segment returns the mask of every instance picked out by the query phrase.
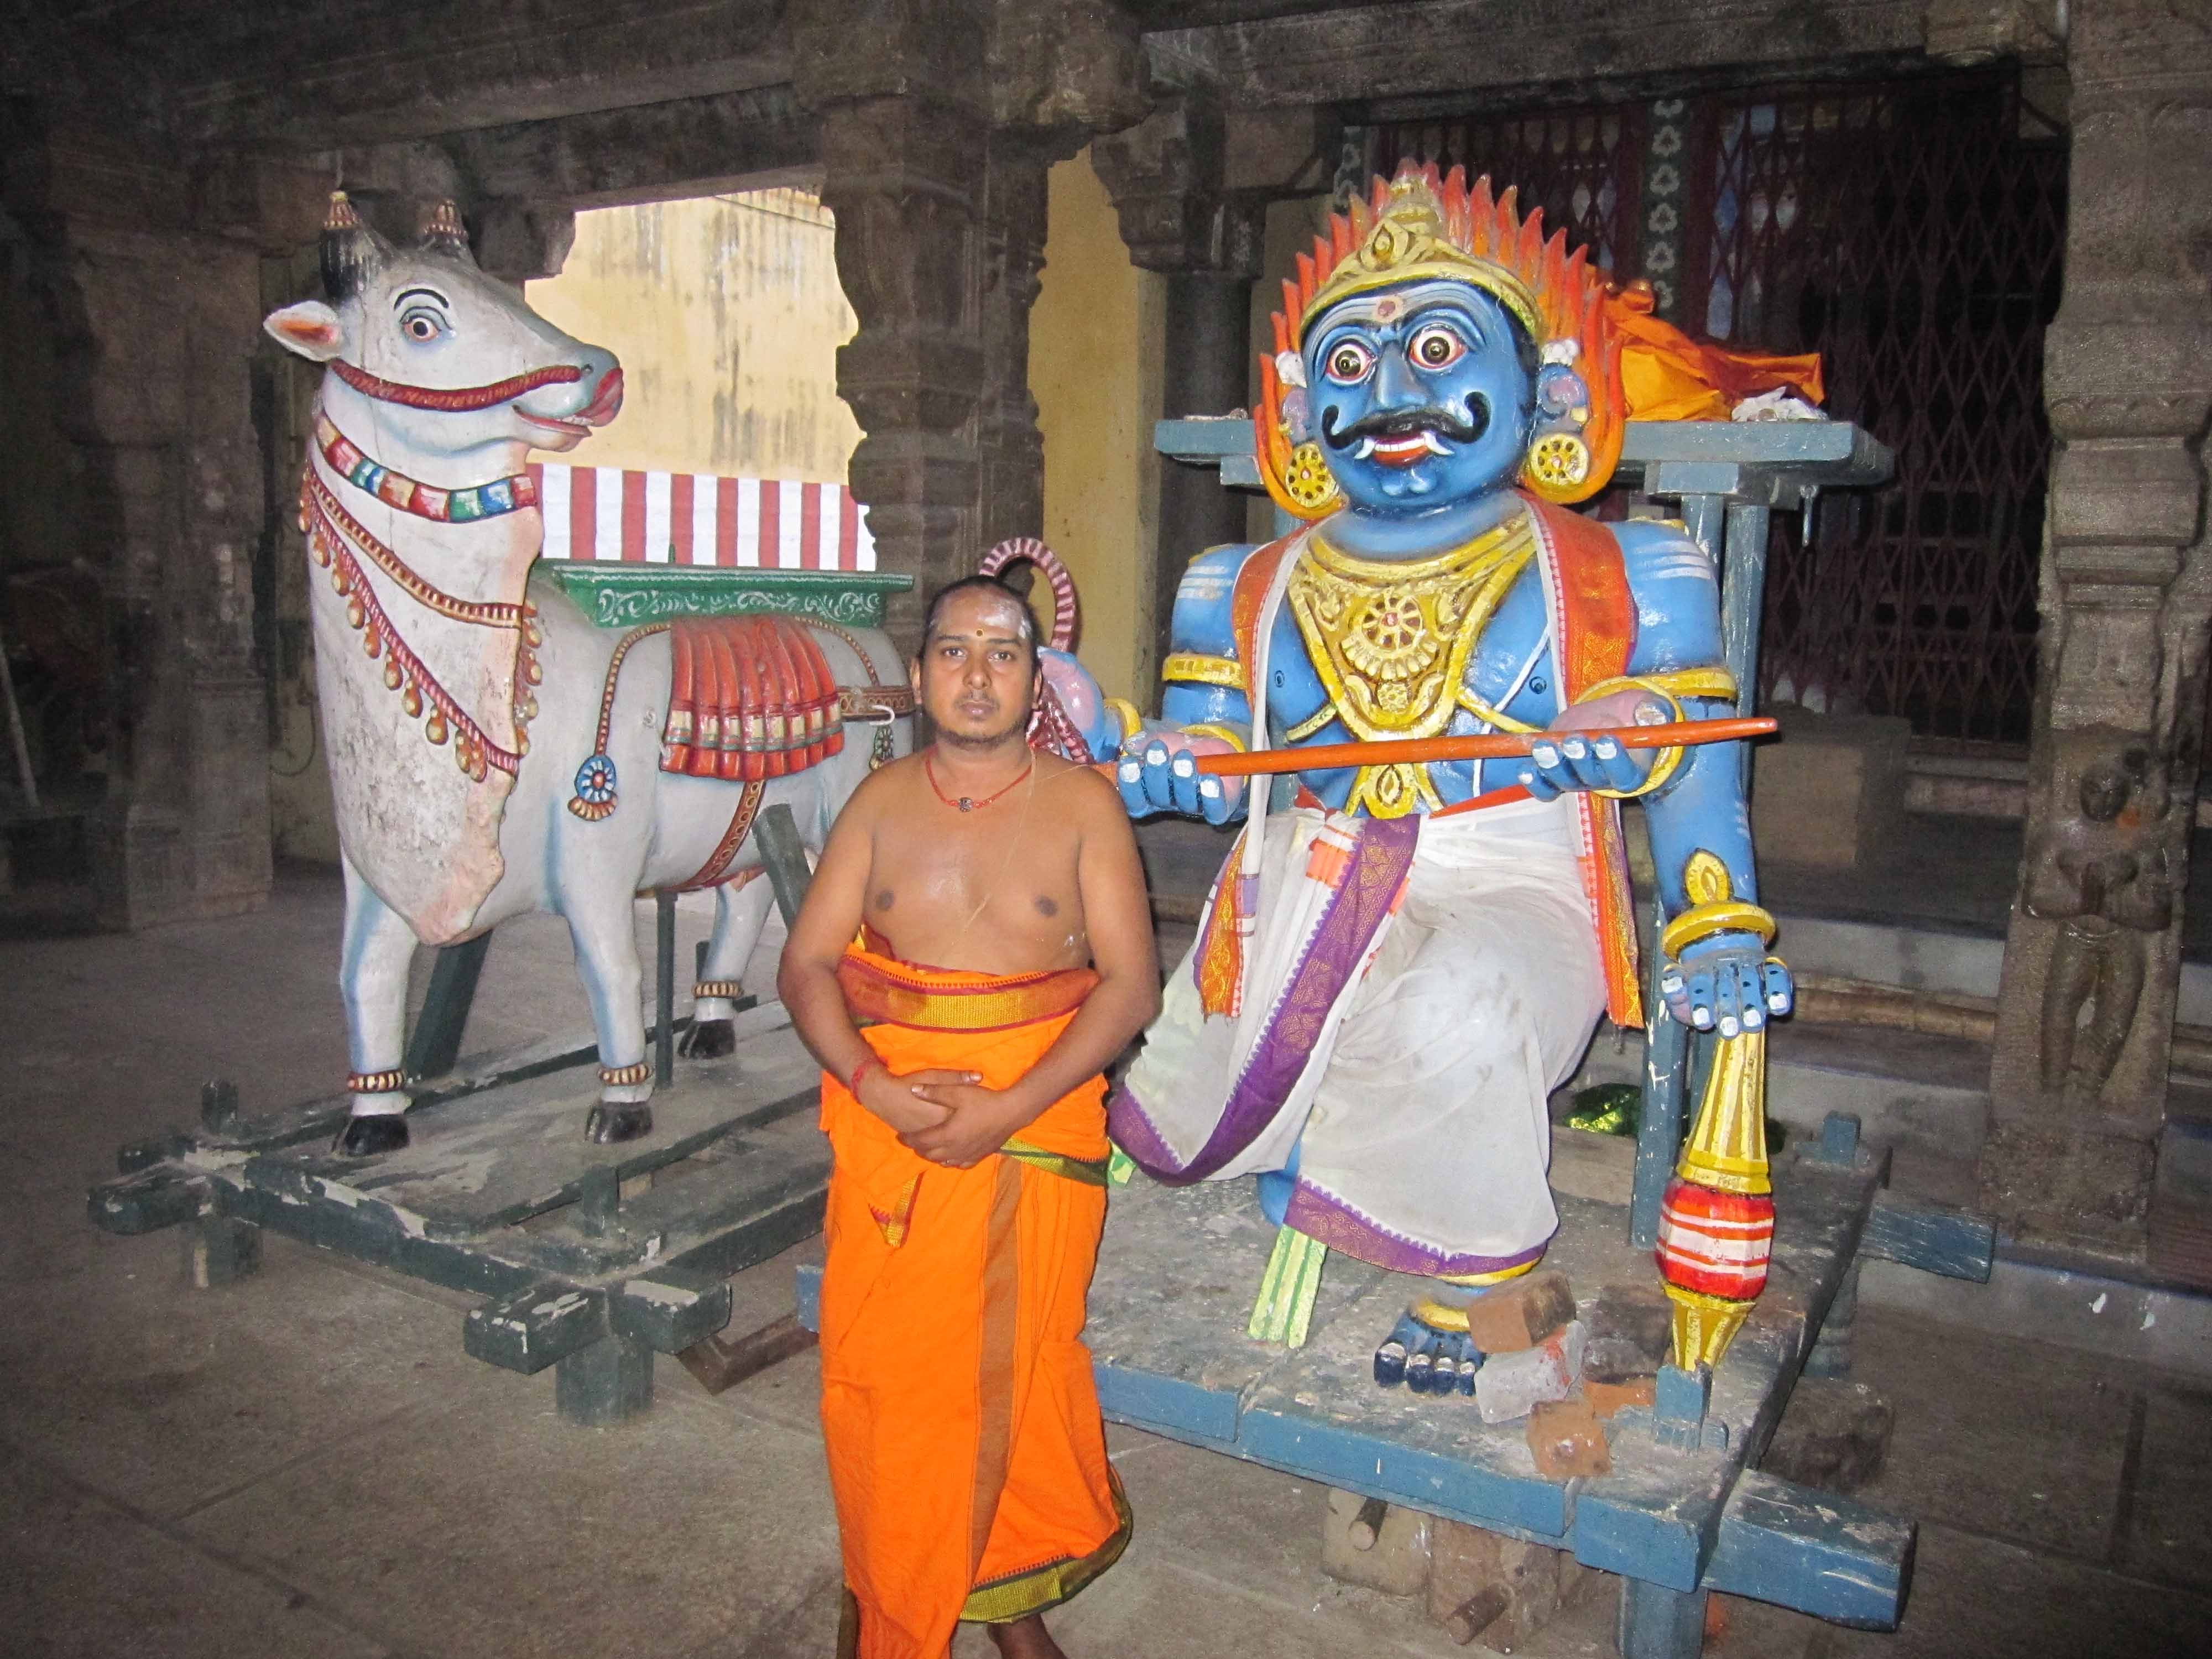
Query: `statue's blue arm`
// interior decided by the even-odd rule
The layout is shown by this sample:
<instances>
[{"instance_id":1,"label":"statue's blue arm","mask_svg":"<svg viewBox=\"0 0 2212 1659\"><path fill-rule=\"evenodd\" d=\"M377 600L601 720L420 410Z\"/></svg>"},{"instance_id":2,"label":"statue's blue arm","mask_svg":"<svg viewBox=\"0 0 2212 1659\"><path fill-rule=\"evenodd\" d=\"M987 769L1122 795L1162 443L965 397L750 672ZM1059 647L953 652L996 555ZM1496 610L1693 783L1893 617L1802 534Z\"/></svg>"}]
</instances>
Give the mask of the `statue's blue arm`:
<instances>
[{"instance_id":1,"label":"statue's blue arm","mask_svg":"<svg viewBox=\"0 0 2212 1659\"><path fill-rule=\"evenodd\" d=\"M1688 907L1683 874L1692 854L1703 850L1720 859L1729 872L1733 900L1756 904L1758 886L1739 743L1692 746L1672 775L1644 799L1662 905L1670 921ZM1617 527L1628 581L1639 617L1630 675L1654 677L1720 665L1723 660L1717 585L1711 560L1679 526L1655 521L1631 521ZM1676 1018L1699 1029L1718 1029L1728 1036L1763 1024L1766 1015L1788 1012L1794 994L1786 969L1765 957L1765 941L1749 931L1728 930L1689 945L1662 975L1662 991ZM1679 701L1689 718L1723 718L1735 714L1735 705L1717 696L1684 696Z\"/></svg>"},{"instance_id":2,"label":"statue's blue arm","mask_svg":"<svg viewBox=\"0 0 2212 1659\"><path fill-rule=\"evenodd\" d=\"M1162 715L1123 741L1116 776L1126 805L1134 817L1170 811L1219 823L1242 817L1245 803L1241 782L1200 777L1191 755L1192 744L1202 750L1249 747L1253 710L1242 683L1243 672L1232 625L1231 600L1237 576L1256 547L1231 544L1209 550L1192 559L1177 588L1171 617L1169 660L1163 665Z\"/></svg>"}]
</instances>

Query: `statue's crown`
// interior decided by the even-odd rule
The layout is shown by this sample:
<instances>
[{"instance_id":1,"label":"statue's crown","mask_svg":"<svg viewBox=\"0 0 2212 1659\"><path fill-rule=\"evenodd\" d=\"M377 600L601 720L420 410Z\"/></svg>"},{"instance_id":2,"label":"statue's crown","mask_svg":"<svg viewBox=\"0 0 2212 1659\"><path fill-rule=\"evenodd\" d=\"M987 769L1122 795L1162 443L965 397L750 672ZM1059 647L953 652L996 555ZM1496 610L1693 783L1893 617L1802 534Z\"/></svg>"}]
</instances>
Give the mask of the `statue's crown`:
<instances>
[{"instance_id":1,"label":"statue's crown","mask_svg":"<svg viewBox=\"0 0 2212 1659\"><path fill-rule=\"evenodd\" d=\"M1575 418L1589 453L1589 465L1571 481L1526 480L1527 487L1557 502L1582 501L1605 486L1618 461L1626 414L1620 369L1620 338L1608 307L1614 290L1606 273L1591 265L1585 249L1569 251L1564 230L1546 237L1540 210L1521 217L1513 189L1494 198L1487 177L1469 185L1459 167L1441 177L1435 167L1407 161L1390 181L1376 177L1370 193L1330 217L1327 234L1297 258L1297 278L1284 281L1284 307L1273 317L1273 351L1261 357L1261 406L1255 422L1255 455L1270 495L1287 512L1310 520L1329 509L1301 498L1291 482L1294 472L1322 466L1317 450L1309 465L1297 460L1287 417L1288 406L1304 403L1304 374L1299 356L1309 328L1328 307L1360 293L1425 279L1467 282L1489 294L1526 328L1548 368L1573 364L1589 402Z\"/></svg>"},{"instance_id":2,"label":"statue's crown","mask_svg":"<svg viewBox=\"0 0 2212 1659\"><path fill-rule=\"evenodd\" d=\"M1489 293L1520 321L1535 343L1543 344L1548 332L1535 290L1511 264L1479 253L1471 211L1448 215L1432 169L1415 171L1408 167L1376 195L1372 207L1355 200L1350 216L1336 222L1350 226L1355 240L1319 280L1297 314L1299 341L1317 316L1347 297L1382 287L1435 278L1468 282ZM1459 206L1474 206L1457 173ZM1484 180L1480 187L1486 204L1496 214Z\"/></svg>"}]
</instances>

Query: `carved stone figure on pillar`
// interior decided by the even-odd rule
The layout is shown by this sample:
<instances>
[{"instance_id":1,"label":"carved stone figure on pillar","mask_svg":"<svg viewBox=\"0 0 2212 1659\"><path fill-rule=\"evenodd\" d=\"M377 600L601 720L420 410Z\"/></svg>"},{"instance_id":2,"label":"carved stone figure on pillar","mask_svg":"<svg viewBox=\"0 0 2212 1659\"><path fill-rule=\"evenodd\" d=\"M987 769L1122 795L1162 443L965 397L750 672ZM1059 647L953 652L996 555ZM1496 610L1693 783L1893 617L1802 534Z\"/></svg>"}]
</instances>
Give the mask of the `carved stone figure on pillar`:
<instances>
[{"instance_id":1,"label":"carved stone figure on pillar","mask_svg":"<svg viewBox=\"0 0 2212 1659\"><path fill-rule=\"evenodd\" d=\"M2044 995L2040 1061L2043 1090L2073 1107L2095 1111L2132 1027L2145 981L2148 939L2170 925L2174 895L2156 811L2145 815L2147 754L2140 746L2087 766L2077 787L2080 813L2050 828L2039 846L2031 850L2026 902L2031 915L2059 923Z\"/></svg>"},{"instance_id":2,"label":"carved stone figure on pillar","mask_svg":"<svg viewBox=\"0 0 2212 1659\"><path fill-rule=\"evenodd\" d=\"M1644 1022L1618 803L1639 798L1647 810L1668 925L1663 992L1671 1018L1735 1040L1790 1009L1793 992L1757 893L1738 750L1731 744L1650 750L1585 732L1733 714L1712 563L1678 524L1602 524L1565 509L1605 486L1617 461L1625 420L1620 319L1646 310L1482 182L1409 167L1337 219L1285 288L1273 354L1261 360L1261 466L1278 501L1308 526L1269 546L1218 548L1193 560L1177 595L1162 718L1124 738L1117 772L1129 811L1246 822L1209 899L1199 938L1110 1110L1115 1139L1145 1170L1171 1184L1252 1174L1280 1235L1279 1264L1322 1246L1429 1280L1396 1328L1376 1330L1378 1382L1473 1393L1469 1304L1537 1265L1559 1222L1547 1184L1547 1094L1576 1064L1600 1015ZM1273 792L1200 771L1205 755L1486 733L1534 734L1530 753L1510 760L1314 764ZM1771 1218L1763 1164L1737 1191ZM1717 1297L1703 1328L1724 1345Z\"/></svg>"}]
</instances>

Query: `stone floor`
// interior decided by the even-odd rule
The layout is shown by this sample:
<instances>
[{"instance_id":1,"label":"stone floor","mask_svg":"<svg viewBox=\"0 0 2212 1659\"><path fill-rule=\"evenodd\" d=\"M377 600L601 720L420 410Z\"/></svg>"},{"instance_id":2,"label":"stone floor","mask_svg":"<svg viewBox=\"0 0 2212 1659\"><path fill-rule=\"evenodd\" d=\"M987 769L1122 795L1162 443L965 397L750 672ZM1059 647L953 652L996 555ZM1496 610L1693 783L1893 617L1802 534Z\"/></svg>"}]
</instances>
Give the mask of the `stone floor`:
<instances>
[{"instance_id":1,"label":"stone floor","mask_svg":"<svg viewBox=\"0 0 2212 1659\"><path fill-rule=\"evenodd\" d=\"M334 878L289 871L260 914L142 935L1 944L0 1271L15 1290L0 1347L0 1652L33 1656L319 1659L829 1655L836 1618L836 1551L815 1423L816 1364L804 1355L715 1400L664 1360L655 1412L623 1429L583 1432L555 1418L550 1373L526 1380L463 1355L460 1298L272 1240L258 1277L217 1293L183 1290L174 1235L114 1239L85 1223L83 1190L110 1172L118 1143L189 1118L203 1079L234 1077L252 1111L325 1091L343 1054L334 975L340 897ZM1903 1631L1892 1637L1848 1632L1736 1602L1714 1656L2156 1655L2212 1652L2212 1389L2075 1351L1869 1313L1862 1315L1859 1373L1889 1393L1899 1422L1887 1469L1868 1498L1922 1520L1918 1577ZM1410 1604L1336 1584L1318 1571L1322 1492L1310 1485L1140 1434L1115 1431L1111 1442L1139 1518L1126 1560L1056 1620L1074 1656L1445 1655L1461 1653ZM559 924L539 919L504 931L490 957L470 1048L496 1047L585 1024ZM1604 1581L1524 1651L1560 1658L1607 1653L1612 1586ZM738 1281L741 1326L788 1308L789 1257ZM989 1652L971 1631L959 1659Z\"/></svg>"}]
</instances>

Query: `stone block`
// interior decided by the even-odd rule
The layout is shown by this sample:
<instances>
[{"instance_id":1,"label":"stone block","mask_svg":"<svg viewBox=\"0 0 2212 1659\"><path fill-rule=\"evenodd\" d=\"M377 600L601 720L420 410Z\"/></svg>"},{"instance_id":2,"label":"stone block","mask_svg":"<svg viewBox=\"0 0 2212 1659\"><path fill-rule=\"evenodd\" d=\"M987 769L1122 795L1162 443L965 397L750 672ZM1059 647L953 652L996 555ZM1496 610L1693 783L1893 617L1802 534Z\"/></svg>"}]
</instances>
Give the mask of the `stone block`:
<instances>
[{"instance_id":1,"label":"stone block","mask_svg":"<svg viewBox=\"0 0 2212 1659\"><path fill-rule=\"evenodd\" d=\"M1794 1388L1782 1418L1759 1464L1763 1471L1801 1484L1844 1495L1856 1492L1881 1471L1894 1422L1894 1413L1885 1398L1867 1384L1842 1378L1802 1377Z\"/></svg>"},{"instance_id":2,"label":"stone block","mask_svg":"<svg viewBox=\"0 0 2212 1659\"><path fill-rule=\"evenodd\" d=\"M1462 1646L1480 1639L1488 1647L1508 1651L1525 1643L1550 1621L1578 1584L1579 1571L1570 1553L1512 1539L1460 1522L1439 1519L1431 1524L1431 1570L1428 1589L1430 1615Z\"/></svg>"},{"instance_id":3,"label":"stone block","mask_svg":"<svg viewBox=\"0 0 2212 1659\"><path fill-rule=\"evenodd\" d=\"M1485 1355L1498 1355L1530 1349L1576 1318L1576 1303L1566 1275L1555 1270L1538 1270L1486 1291L1468 1305L1468 1334L1473 1345Z\"/></svg>"},{"instance_id":4,"label":"stone block","mask_svg":"<svg viewBox=\"0 0 2212 1659\"><path fill-rule=\"evenodd\" d=\"M1332 1577L1394 1595L1421 1596L1430 1581L1432 1528L1444 1524L1419 1511L1381 1503L1352 1492L1332 1489L1323 1518L1322 1568Z\"/></svg>"},{"instance_id":5,"label":"stone block","mask_svg":"<svg viewBox=\"0 0 2212 1659\"><path fill-rule=\"evenodd\" d=\"M1672 1352L1672 1307L1655 1276L1650 1282L1609 1284L1601 1289L1586 1317L1589 1336L1583 1374L1586 1379L1616 1384L1654 1375Z\"/></svg>"},{"instance_id":6,"label":"stone block","mask_svg":"<svg viewBox=\"0 0 2212 1659\"><path fill-rule=\"evenodd\" d=\"M1622 1408L1634 1407L1649 1408L1654 1405L1656 1395L1656 1375L1638 1376L1620 1382L1590 1380L1590 1359L1586 1352L1583 1395L1600 1419L1609 1419Z\"/></svg>"},{"instance_id":7,"label":"stone block","mask_svg":"<svg viewBox=\"0 0 2212 1659\"><path fill-rule=\"evenodd\" d=\"M1978 1167L1978 1209L1996 1218L2002 1230L2021 1243L2067 1245L2131 1257L2142 1250L2149 1194L2156 1158L2155 1148L2131 1137L2102 1133L2086 1125L2051 1127L2000 1118L1991 1125Z\"/></svg>"},{"instance_id":8,"label":"stone block","mask_svg":"<svg viewBox=\"0 0 2212 1659\"><path fill-rule=\"evenodd\" d=\"M1580 1321L1571 1321L1534 1348L1491 1356L1475 1377L1475 1396L1479 1413L1485 1423L1498 1424L1525 1417L1538 1403L1566 1399L1580 1374L1586 1333Z\"/></svg>"},{"instance_id":9,"label":"stone block","mask_svg":"<svg viewBox=\"0 0 2212 1659\"><path fill-rule=\"evenodd\" d=\"M1781 722L1779 740L1758 744L1754 752L1753 826L1763 860L1795 866L1832 869L1869 868L1899 830L1904 808L1908 722L1900 718L1820 714L1784 704L1771 710Z\"/></svg>"},{"instance_id":10,"label":"stone block","mask_svg":"<svg viewBox=\"0 0 2212 1659\"><path fill-rule=\"evenodd\" d=\"M1608 1474L1612 1468L1606 1433L1591 1401L1585 1398L1538 1403L1532 1411L1526 1436L1540 1474L1551 1480Z\"/></svg>"}]
</instances>

